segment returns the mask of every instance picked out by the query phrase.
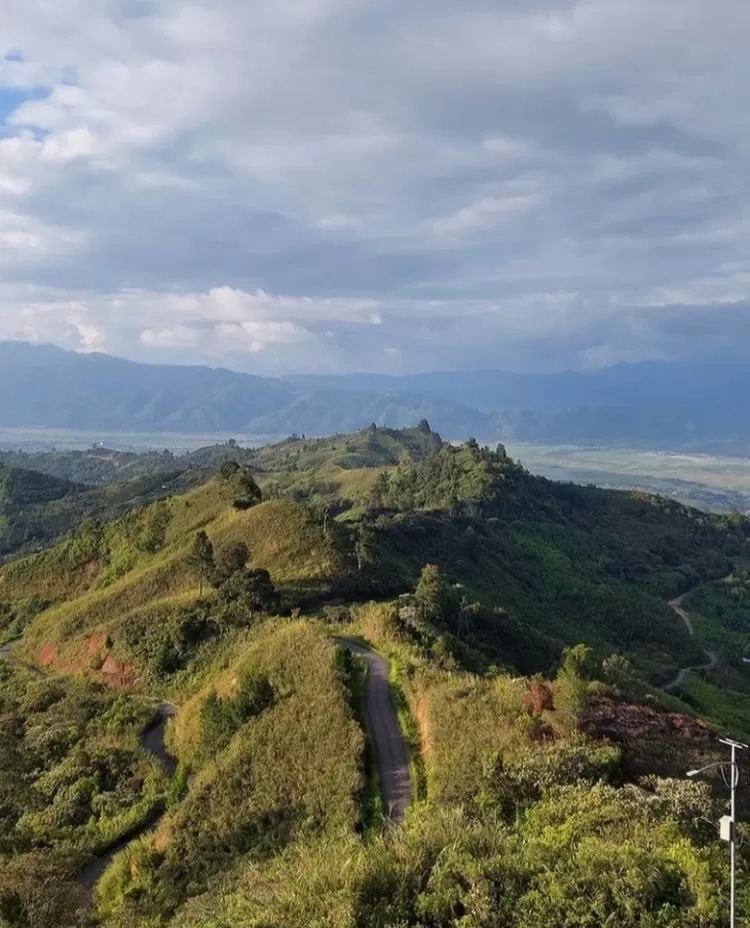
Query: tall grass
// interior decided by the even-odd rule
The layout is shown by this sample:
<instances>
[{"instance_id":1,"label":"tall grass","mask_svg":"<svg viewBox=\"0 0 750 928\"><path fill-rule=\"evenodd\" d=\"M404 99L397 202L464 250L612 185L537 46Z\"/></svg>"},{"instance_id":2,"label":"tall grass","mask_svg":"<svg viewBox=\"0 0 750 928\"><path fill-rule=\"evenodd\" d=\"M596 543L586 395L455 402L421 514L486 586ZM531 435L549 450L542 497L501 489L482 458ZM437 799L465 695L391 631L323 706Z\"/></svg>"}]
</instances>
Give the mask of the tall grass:
<instances>
[{"instance_id":1,"label":"tall grass","mask_svg":"<svg viewBox=\"0 0 750 928\"><path fill-rule=\"evenodd\" d=\"M156 835L142 839L120 856L99 886L100 912L109 914L121 910L136 889L144 897L140 911L170 911L186 898L206 890L243 854L258 860L279 851L300 836L326 834L344 837L353 834L359 816L358 801L361 785L363 735L350 710L342 680L334 664L335 647L323 630L304 622L287 622L258 629L244 650L183 706L171 735L171 745L182 763L195 769L187 796L163 821ZM202 706L212 693L231 697L248 674L267 677L276 695L275 704L238 730L225 750L213 759L201 758Z\"/></svg>"}]
</instances>

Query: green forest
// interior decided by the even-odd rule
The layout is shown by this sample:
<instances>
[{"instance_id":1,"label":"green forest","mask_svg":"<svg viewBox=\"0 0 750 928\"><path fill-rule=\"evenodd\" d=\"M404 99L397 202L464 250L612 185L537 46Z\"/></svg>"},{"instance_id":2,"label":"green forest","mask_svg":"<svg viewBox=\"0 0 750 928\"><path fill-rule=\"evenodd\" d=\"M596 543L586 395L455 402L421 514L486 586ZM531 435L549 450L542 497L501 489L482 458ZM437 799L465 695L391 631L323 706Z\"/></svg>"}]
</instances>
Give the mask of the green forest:
<instances>
[{"instance_id":1,"label":"green forest","mask_svg":"<svg viewBox=\"0 0 750 928\"><path fill-rule=\"evenodd\" d=\"M533 476L499 448L444 443L425 420L412 430L377 428L320 440L299 436L253 451L229 443L179 458L129 457L120 473L80 452L11 461L0 470L0 646L0 927L5 928L308 928L678 928L718 928L725 923L728 865L715 823L726 812L726 788L719 773L690 781L684 772L725 759L719 736L750 737L750 521L737 513L711 514L650 494L557 483ZM405 750L410 799L403 821L392 818L368 693L381 669ZM750 851L740 849L739 907L750 925ZM685 623L672 603L679 597L692 622Z\"/></svg>"}]
</instances>

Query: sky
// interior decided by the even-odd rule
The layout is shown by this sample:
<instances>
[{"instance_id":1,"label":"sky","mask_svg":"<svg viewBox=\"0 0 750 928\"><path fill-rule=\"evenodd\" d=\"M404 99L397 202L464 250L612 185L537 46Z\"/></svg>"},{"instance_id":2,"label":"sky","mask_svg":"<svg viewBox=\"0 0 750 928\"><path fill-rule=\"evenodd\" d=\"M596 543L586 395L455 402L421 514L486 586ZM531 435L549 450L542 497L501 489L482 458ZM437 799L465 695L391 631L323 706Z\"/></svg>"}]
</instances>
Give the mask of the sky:
<instances>
[{"instance_id":1,"label":"sky","mask_svg":"<svg viewBox=\"0 0 750 928\"><path fill-rule=\"evenodd\" d=\"M747 357L750 350L750 71L748 0L153 0L4 0L0 7L0 337L50 342L78 351L102 351L145 361L200 362L259 373L416 370L494 367L519 370L588 369L624 361Z\"/></svg>"}]
</instances>

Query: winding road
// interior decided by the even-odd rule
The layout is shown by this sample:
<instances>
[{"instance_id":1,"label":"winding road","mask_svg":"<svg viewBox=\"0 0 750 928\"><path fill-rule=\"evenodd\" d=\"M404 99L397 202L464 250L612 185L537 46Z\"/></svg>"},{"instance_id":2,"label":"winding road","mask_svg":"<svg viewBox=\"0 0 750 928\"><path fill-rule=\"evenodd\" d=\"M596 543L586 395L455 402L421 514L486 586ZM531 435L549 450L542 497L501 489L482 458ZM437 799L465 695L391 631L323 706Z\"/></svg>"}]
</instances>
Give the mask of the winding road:
<instances>
[{"instance_id":1,"label":"winding road","mask_svg":"<svg viewBox=\"0 0 750 928\"><path fill-rule=\"evenodd\" d=\"M681 668L674 680L662 688L666 691L670 691L679 687L684 681L688 673L701 670L713 670L718 664L718 654L705 648L704 653L708 659L707 663ZM669 607L678 615L683 622L691 638L695 638L695 632L691 617L683 605L684 599L690 594L689 592L668 602Z\"/></svg>"},{"instance_id":2,"label":"winding road","mask_svg":"<svg viewBox=\"0 0 750 928\"><path fill-rule=\"evenodd\" d=\"M104 852L94 857L81 872L79 881L90 898L99 879L105 872L116 855L136 839L155 830L164 813L162 809L150 820L139 825L119 839ZM177 765L174 757L167 752L165 744L166 725L169 719L177 714L176 707L168 703L159 703L158 714L155 720L141 735L141 745L145 751L151 754L161 762L170 778L174 775Z\"/></svg>"},{"instance_id":3,"label":"winding road","mask_svg":"<svg viewBox=\"0 0 750 928\"><path fill-rule=\"evenodd\" d=\"M16 638L0 646L0 659L4 659L14 665L22 667L39 677L43 676L42 671L37 667L18 658L12 649L20 638Z\"/></svg>"},{"instance_id":4,"label":"winding road","mask_svg":"<svg viewBox=\"0 0 750 928\"><path fill-rule=\"evenodd\" d=\"M155 829L161 817L160 813L150 821L143 823L119 839L105 851L93 857L80 873L80 882L89 897L89 899L98 880L109 866L116 854L122 850L133 840ZM177 708L170 703L160 702L157 707L157 714L154 720L141 735L141 747L161 762L170 777L174 775L176 768L176 760L166 751L165 740L166 726L169 719L177 714ZM0 646L0 658L24 668L39 677L46 676L39 668L18 658L12 649L18 638Z\"/></svg>"},{"instance_id":5,"label":"winding road","mask_svg":"<svg viewBox=\"0 0 750 928\"><path fill-rule=\"evenodd\" d=\"M412 798L413 789L411 779L408 750L399 723L391 695L389 680L389 662L382 656L349 639L337 638L338 643L364 659L368 668L365 688L364 711L366 725L376 756L384 805L389 819L396 824L402 822Z\"/></svg>"}]
</instances>

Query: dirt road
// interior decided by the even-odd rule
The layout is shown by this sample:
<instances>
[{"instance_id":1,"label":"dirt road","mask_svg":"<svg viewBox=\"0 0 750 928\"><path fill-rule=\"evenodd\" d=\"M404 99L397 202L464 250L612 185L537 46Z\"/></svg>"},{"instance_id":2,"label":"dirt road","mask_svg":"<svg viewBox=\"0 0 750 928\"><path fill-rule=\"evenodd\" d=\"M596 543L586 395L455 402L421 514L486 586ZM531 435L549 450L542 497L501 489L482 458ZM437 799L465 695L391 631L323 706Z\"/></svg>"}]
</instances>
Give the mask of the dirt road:
<instances>
[{"instance_id":1,"label":"dirt road","mask_svg":"<svg viewBox=\"0 0 750 928\"><path fill-rule=\"evenodd\" d=\"M704 652L708 660L705 663L684 668L681 668L673 681L663 687L664 690L670 691L679 687L684 681L688 673L701 670L713 670L718 664L718 655L714 652L704 648ZM683 605L684 599L690 594L686 593L681 596L668 602L669 607L681 618L691 638L695 638L695 633L691 617Z\"/></svg>"},{"instance_id":2,"label":"dirt road","mask_svg":"<svg viewBox=\"0 0 750 928\"><path fill-rule=\"evenodd\" d=\"M397 824L403 821L406 810L412 799L412 788L408 752L391 696L389 681L389 663L384 657L348 639L339 638L339 643L365 660L369 669L366 683L364 712L366 724L377 760L384 806L389 819Z\"/></svg>"}]
</instances>

